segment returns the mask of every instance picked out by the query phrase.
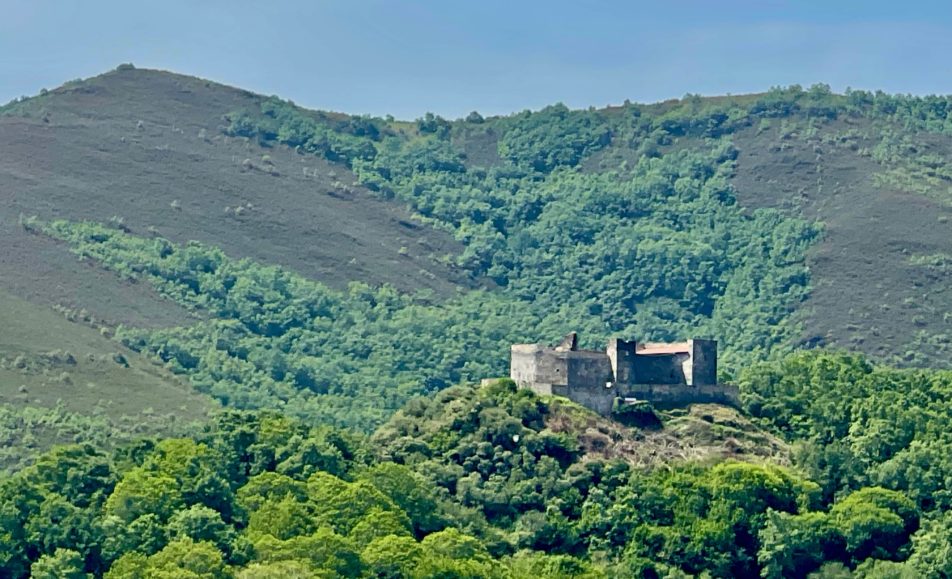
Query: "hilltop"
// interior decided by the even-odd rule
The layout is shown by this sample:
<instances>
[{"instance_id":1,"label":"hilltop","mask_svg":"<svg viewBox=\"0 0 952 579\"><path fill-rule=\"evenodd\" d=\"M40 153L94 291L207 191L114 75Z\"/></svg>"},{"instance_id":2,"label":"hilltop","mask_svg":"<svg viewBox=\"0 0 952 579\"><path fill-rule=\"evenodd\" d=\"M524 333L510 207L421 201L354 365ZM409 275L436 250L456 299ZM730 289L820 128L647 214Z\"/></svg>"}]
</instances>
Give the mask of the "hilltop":
<instances>
[{"instance_id":1,"label":"hilltop","mask_svg":"<svg viewBox=\"0 0 952 579\"><path fill-rule=\"evenodd\" d=\"M285 266L341 290L352 282L393 285L404 291L428 291L441 298L480 284L446 263L446 258L463 250L447 233L423 225L404 209L368 193L347 169L319 159L301 159L283 147L267 147L220 134L224 114L261 98L249 93L185 76L155 71L123 70L64 86L3 109L0 120L0 309L8 339L0 343L0 398L4 434L9 445L0 467L12 467L54 442L124 440L130 435L177 432L219 404L193 390L188 382L110 338L118 325L148 329L172 328L200 324L207 315L178 306L147 285L120 278L70 254L62 244L28 233L17 222L22 215L106 222L149 238L160 236L182 243L195 239L225 249L232 255ZM51 362L49 353L67 351L76 363ZM112 362L113 354L122 355L129 365ZM18 358L25 367L13 368Z\"/></svg>"},{"instance_id":2,"label":"hilltop","mask_svg":"<svg viewBox=\"0 0 952 579\"><path fill-rule=\"evenodd\" d=\"M9 108L0 117L0 198L4 254L0 262L0 279L20 278L17 293L47 301L64 299L54 288L58 286L83 289L74 299L85 307L98 306L96 295L111 291L109 278L99 278L94 289L67 265L34 271L54 258L39 239L19 235L11 225L20 213L58 219L120 220L124 228L149 236L159 235L177 242L195 240L221 247L231 255L282 265L340 289L353 281L391 284L406 291L428 288L440 295L451 295L464 279L441 264L440 259L462 249L450 236L419 224L397 204L387 203L368 193L346 167L334 166L321 159L303 158L282 147L265 147L245 139L231 139L220 132L225 114L255 104L262 98L248 92L181 75L149 70L124 69L64 86ZM97 310L102 317L120 321L164 323L166 314L153 304L138 317Z\"/></svg>"}]
</instances>

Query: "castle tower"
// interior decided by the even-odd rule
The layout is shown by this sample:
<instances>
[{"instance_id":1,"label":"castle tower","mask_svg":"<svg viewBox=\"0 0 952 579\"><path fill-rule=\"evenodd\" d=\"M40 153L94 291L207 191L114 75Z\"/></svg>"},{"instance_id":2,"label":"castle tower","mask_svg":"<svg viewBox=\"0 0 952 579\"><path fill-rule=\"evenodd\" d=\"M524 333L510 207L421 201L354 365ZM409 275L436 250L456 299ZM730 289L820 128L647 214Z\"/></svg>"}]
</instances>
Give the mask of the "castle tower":
<instances>
[{"instance_id":1,"label":"castle tower","mask_svg":"<svg viewBox=\"0 0 952 579\"><path fill-rule=\"evenodd\" d=\"M636 348L636 342L613 338L609 340L606 351L611 363L612 373L614 383L620 385L625 385L634 383L636 378L635 373L634 359Z\"/></svg>"},{"instance_id":2,"label":"castle tower","mask_svg":"<svg viewBox=\"0 0 952 579\"><path fill-rule=\"evenodd\" d=\"M717 342L713 340L695 339L688 340L688 342L691 353L691 375L687 383L695 386L706 385L713 385L717 384Z\"/></svg>"}]
</instances>

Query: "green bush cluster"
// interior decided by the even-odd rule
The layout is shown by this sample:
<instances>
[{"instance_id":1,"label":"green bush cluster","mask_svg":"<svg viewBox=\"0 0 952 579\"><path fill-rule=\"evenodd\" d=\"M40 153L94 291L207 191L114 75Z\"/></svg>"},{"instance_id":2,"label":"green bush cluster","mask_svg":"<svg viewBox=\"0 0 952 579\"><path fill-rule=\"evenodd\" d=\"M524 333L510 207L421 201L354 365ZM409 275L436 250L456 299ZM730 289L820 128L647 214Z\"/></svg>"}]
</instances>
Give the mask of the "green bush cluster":
<instances>
[{"instance_id":1,"label":"green bush cluster","mask_svg":"<svg viewBox=\"0 0 952 579\"><path fill-rule=\"evenodd\" d=\"M472 292L441 305L430 305L385 287L376 289L357 283L342 293L281 269L226 257L221 251L194 243L179 247L163 239L143 239L101 225L54 222L43 227L51 235L69 241L80 256L99 260L122 276L152 282L160 292L186 306L208 310L214 318L191 327L148 331L120 327L116 335L128 347L154 355L174 372L187 375L196 388L235 408L274 408L312 421L373 430L413 395L432 392L461 381L504 374L510 342L526 337L524 328L531 327L530 313L514 302L486 292Z\"/></svg>"},{"instance_id":2,"label":"green bush cluster","mask_svg":"<svg viewBox=\"0 0 952 579\"><path fill-rule=\"evenodd\" d=\"M0 472L16 472L32 463L39 451L55 444L82 443L108 449L157 432L167 433L186 433L198 428L199 424L183 420L175 420L173 415L156 415L144 412L137 415L110 416L99 406L91 415L69 411L63 403L48 407L20 403L16 404L0 404Z\"/></svg>"},{"instance_id":3,"label":"green bush cluster","mask_svg":"<svg viewBox=\"0 0 952 579\"><path fill-rule=\"evenodd\" d=\"M224 412L192 437L142 441L108 453L89 445L56 448L19 473L0 479L0 574L11 577L325 577L484 577L517 578L702 575L722 577L802 577L826 562L845 566L942 564L941 554L925 550L950 535L944 519L931 519L919 530L920 510L899 491L865 487L832 502L823 500L818 485L780 467L727 461L713 466L683 464L652 471L633 470L626 462L584 458L574 434L553 432L546 426L551 404L504 380L480 388L456 386L431 397L415 399L370 439L327 427L310 427L276 413Z\"/></svg>"},{"instance_id":4,"label":"green bush cluster","mask_svg":"<svg viewBox=\"0 0 952 579\"><path fill-rule=\"evenodd\" d=\"M947 418L952 411L952 371L902 370L872 365L860 356L836 353L811 352L792 355L776 362L755 364L741 374L740 385L745 407L754 418L798 443L801 461L813 479L822 485L825 496L830 497L867 485L877 485L906 492L925 511L952 509L952 462L946 450L952 445L952 435L947 427Z\"/></svg>"}]
</instances>

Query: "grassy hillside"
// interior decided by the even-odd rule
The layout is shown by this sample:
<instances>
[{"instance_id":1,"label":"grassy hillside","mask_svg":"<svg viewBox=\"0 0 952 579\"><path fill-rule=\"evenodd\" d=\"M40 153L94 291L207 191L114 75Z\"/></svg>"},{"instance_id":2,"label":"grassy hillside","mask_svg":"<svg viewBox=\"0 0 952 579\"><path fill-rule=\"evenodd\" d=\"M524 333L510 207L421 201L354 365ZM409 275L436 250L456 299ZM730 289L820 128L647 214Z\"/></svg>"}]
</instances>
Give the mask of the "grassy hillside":
<instances>
[{"instance_id":1,"label":"grassy hillside","mask_svg":"<svg viewBox=\"0 0 952 579\"><path fill-rule=\"evenodd\" d=\"M100 317L140 325L177 325L182 321L129 288L113 289L109 280L76 267L38 238L20 235L10 223L19 214L106 221L114 217L135 232L182 242L193 239L224 249L229 255L282 265L338 289L353 281L394 284L400 290L433 289L440 297L489 277L518 297L545 302L539 314L557 311L546 327L589 324L587 336L613 332L658 339L692 332L720 337L728 350L768 350L781 343L850 348L901 364L944 364L948 358L949 292L950 175L943 162L952 151L944 98L919 99L858 92L834 96L818 86L806 92L795 88L737 97L698 98L585 112L553 107L537 113L450 122L431 116L412 123L306 111L278 101L189 77L127 67L3 107L0 117L0 180L3 184L0 279L8 291L34 301L88 308ZM700 174L673 175L684 184L698 178L709 189L750 217L758 207L822 226L822 237L791 230L786 239L765 240L765 247L722 248L728 235L706 232L694 216L714 214L719 226L745 231L719 208L699 206L681 193L652 201L650 175L683 171L686 155L707 168ZM730 275L746 267L786 268L787 263L745 264L755 252L785 245L785 262L806 267L772 288L737 288ZM772 310L758 317L729 303L754 299ZM789 228L767 221L772 237ZM406 206L429 223L424 226L400 208ZM572 316L573 300L586 315ZM630 202L632 196L644 196L643 207ZM777 274L754 270L746 278ZM62 288L80 288L75 298ZM663 255L661 265L644 262Z\"/></svg>"},{"instance_id":2,"label":"grassy hillside","mask_svg":"<svg viewBox=\"0 0 952 579\"><path fill-rule=\"evenodd\" d=\"M101 333L94 325L98 322L83 311L64 310L56 312L0 291L0 403L0 470L21 467L33 455L55 444L88 442L110 447L140 436L183 432L191 424L205 419L206 413L217 406L211 399L194 393L188 384Z\"/></svg>"},{"instance_id":3,"label":"grassy hillside","mask_svg":"<svg viewBox=\"0 0 952 579\"><path fill-rule=\"evenodd\" d=\"M740 152L733 181L740 202L752 207L774 207L824 223L824 236L807 257L813 286L797 317L803 321L802 343L859 351L903 365L948 367L952 293L949 283L949 245L952 234L952 179L944 165L952 155L952 134L947 130L924 130L908 120L844 115L836 119L816 119L800 116L744 128L732 137Z\"/></svg>"},{"instance_id":4,"label":"grassy hillside","mask_svg":"<svg viewBox=\"0 0 952 579\"><path fill-rule=\"evenodd\" d=\"M224 137L219 130L224 114L260 101L257 95L189 77L152 71L124 70L72 83L4 109L0 115L0 199L1 244L7 249L0 261L0 280L13 277L44 251L27 238L16 238L6 226L20 214L73 219L121 220L123 226L144 234L157 234L179 242L197 240L221 247L233 255L281 265L340 289L352 281L390 284L404 290L431 289L442 295L452 294L458 277L438 260L461 250L449 236L421 227L400 206L382 202L358 185L349 169L314 158L303 158L286 149L265 148L247 140ZM44 285L82 285L67 269L60 277L21 276ZM27 286L20 292L45 297L43 287Z\"/></svg>"},{"instance_id":5,"label":"grassy hillside","mask_svg":"<svg viewBox=\"0 0 952 579\"><path fill-rule=\"evenodd\" d=\"M225 113L260 98L245 92L188 77L159 72L124 70L67 85L0 110L0 301L0 317L4 323L0 395L5 449L0 467L14 467L54 442L119 439L145 434L178 432L219 404L197 393L189 382L111 339L118 325L147 330L202 325L208 312L184 308L159 294L151 286L115 276L91 262L77 260L62 243L26 232L17 222L21 215L97 220L147 237L162 236L182 243L195 239L225 248L233 255L282 265L340 290L355 282L393 285L403 291L428 291L441 298L480 283L446 265L446 258L463 250L448 234L421 225L402 207L369 194L346 168L222 135L219 129ZM50 352L69 351L76 362L64 363ZM129 362L129 369L109 360L119 351ZM17 358L25 359L26 368L14 368Z\"/></svg>"}]
</instances>

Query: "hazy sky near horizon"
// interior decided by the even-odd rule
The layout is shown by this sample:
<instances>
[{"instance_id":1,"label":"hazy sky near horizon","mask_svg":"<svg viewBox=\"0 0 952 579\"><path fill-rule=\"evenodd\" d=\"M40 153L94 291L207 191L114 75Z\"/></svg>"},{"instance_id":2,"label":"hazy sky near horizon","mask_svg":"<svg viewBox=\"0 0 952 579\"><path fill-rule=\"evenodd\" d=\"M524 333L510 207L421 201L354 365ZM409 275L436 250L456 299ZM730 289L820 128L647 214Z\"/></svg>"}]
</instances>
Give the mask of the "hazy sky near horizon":
<instances>
[{"instance_id":1,"label":"hazy sky near horizon","mask_svg":"<svg viewBox=\"0 0 952 579\"><path fill-rule=\"evenodd\" d=\"M454 118L473 110L495 115L563 102L572 107L603 106L624 101L651 102L685 95L759 92L776 85L827 83L840 92L848 87L917 94L952 93L952 1L761 0L571 1L340 0L248 2L240 0L170 0L143 2L112 0L0 0L0 103L78 78L96 75L125 62L203 77L265 94L276 94L308 107L413 119L428 111Z\"/></svg>"}]
</instances>

